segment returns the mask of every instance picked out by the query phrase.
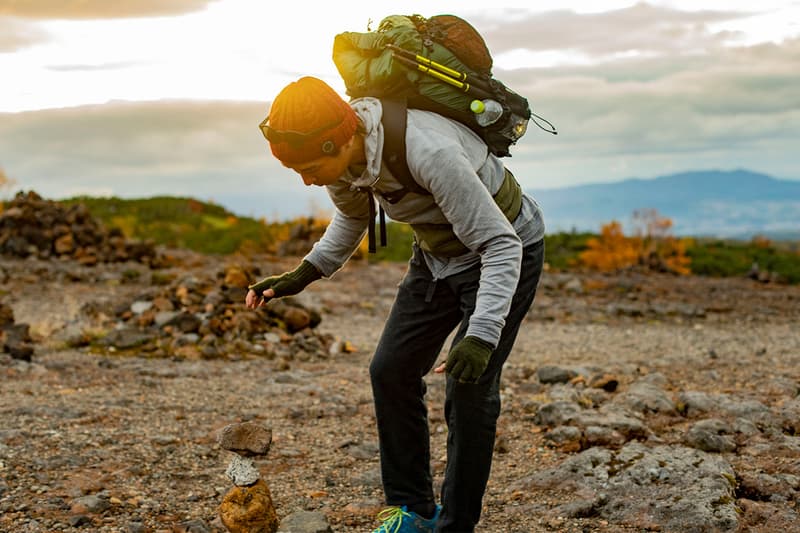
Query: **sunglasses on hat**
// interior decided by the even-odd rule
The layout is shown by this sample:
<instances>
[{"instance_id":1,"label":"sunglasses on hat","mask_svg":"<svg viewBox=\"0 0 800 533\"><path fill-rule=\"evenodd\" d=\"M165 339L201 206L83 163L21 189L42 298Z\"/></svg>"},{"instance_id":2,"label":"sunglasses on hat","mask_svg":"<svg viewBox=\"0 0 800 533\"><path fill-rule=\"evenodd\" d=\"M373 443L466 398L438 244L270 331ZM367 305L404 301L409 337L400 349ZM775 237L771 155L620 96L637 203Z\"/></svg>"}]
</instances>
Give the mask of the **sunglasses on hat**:
<instances>
[{"instance_id":1,"label":"sunglasses on hat","mask_svg":"<svg viewBox=\"0 0 800 533\"><path fill-rule=\"evenodd\" d=\"M269 115L260 123L259 127L265 138L271 143L277 143L286 142L293 148L299 148L310 139L329 129L339 125L343 121L341 119L308 132L301 132L289 130L279 130L271 128L268 123ZM331 150L336 149L331 141L327 141L323 144L323 148L330 143ZM328 153L324 148L323 152Z\"/></svg>"}]
</instances>

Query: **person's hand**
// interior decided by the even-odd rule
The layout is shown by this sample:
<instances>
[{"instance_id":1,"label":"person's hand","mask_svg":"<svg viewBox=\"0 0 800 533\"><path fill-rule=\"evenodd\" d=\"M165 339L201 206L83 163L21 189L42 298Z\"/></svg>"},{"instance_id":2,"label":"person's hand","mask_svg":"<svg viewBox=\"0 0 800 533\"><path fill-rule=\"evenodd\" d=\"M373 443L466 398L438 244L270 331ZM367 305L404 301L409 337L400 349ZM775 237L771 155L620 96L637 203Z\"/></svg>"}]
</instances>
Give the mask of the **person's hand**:
<instances>
[{"instance_id":1,"label":"person's hand","mask_svg":"<svg viewBox=\"0 0 800 533\"><path fill-rule=\"evenodd\" d=\"M249 289L245 299L246 306L251 309L254 309L264 304L272 298L274 297L274 289L269 289L265 290L261 295L257 294L253 289Z\"/></svg>"},{"instance_id":2,"label":"person's hand","mask_svg":"<svg viewBox=\"0 0 800 533\"><path fill-rule=\"evenodd\" d=\"M264 279L255 284L251 285L245 298L246 307L253 309L263 305L273 298L294 295L302 291L307 285L316 280L321 278L322 276L315 266L309 262L304 260L295 270L276 276L272 276Z\"/></svg>"},{"instance_id":3,"label":"person's hand","mask_svg":"<svg viewBox=\"0 0 800 533\"><path fill-rule=\"evenodd\" d=\"M461 383L475 383L487 368L490 357L494 348L488 343L474 336L466 336L451 349L446 362L438 366L434 371L438 373L446 372Z\"/></svg>"}]
</instances>

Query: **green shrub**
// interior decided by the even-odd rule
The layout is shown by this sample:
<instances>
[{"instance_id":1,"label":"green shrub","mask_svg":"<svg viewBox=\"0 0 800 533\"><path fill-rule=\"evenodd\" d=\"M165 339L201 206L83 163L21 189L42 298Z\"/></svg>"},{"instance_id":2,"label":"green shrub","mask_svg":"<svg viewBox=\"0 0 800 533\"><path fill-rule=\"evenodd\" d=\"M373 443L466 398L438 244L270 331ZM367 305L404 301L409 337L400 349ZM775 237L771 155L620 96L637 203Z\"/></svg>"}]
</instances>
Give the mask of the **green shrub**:
<instances>
[{"instance_id":1,"label":"green shrub","mask_svg":"<svg viewBox=\"0 0 800 533\"><path fill-rule=\"evenodd\" d=\"M694 274L723 277L738 276L746 276L755 263L760 271L776 273L790 283L800 283L800 256L791 243L767 244L757 244L752 242L719 240L704 241L699 240L686 251L691 259L691 269Z\"/></svg>"},{"instance_id":2,"label":"green shrub","mask_svg":"<svg viewBox=\"0 0 800 533\"><path fill-rule=\"evenodd\" d=\"M413 235L410 225L396 222L386 222L387 242L387 246L383 248L380 244L379 224L376 224L376 254L368 254L368 260L373 261L405 262L410 259L412 251ZM367 248L365 244L362 244L362 249L365 253Z\"/></svg>"},{"instance_id":3,"label":"green shrub","mask_svg":"<svg viewBox=\"0 0 800 533\"><path fill-rule=\"evenodd\" d=\"M581 233L573 232L562 232L558 233L545 235L545 261L549 264L551 268L558 270L567 270L577 265L579 254L587 248L587 243L590 238L596 237L596 235L586 232Z\"/></svg>"},{"instance_id":4,"label":"green shrub","mask_svg":"<svg viewBox=\"0 0 800 533\"><path fill-rule=\"evenodd\" d=\"M77 197L62 201L66 204L84 203L92 215L100 220L108 227L118 227L128 238L152 240L157 244L175 248L186 248L209 254L231 254L246 248L268 251L274 251L278 235L286 233L286 223L272 225L247 217L238 217L220 206L188 198L172 197L158 197L139 199Z\"/></svg>"}]
</instances>

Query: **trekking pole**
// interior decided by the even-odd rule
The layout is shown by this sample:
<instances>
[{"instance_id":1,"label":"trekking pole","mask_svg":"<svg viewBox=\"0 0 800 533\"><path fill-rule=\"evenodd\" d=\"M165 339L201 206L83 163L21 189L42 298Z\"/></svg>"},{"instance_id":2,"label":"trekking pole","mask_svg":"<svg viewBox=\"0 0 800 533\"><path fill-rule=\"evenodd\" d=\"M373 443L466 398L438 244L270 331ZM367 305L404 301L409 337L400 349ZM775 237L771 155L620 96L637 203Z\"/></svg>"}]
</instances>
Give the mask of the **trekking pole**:
<instances>
[{"instance_id":1,"label":"trekking pole","mask_svg":"<svg viewBox=\"0 0 800 533\"><path fill-rule=\"evenodd\" d=\"M409 58L404 55L393 54L394 58L407 67L418 70L426 74L450 85L460 90L477 98L482 99L493 98L492 94L467 82L452 77L448 74L427 66ZM456 71L451 71L460 74Z\"/></svg>"},{"instance_id":2,"label":"trekking pole","mask_svg":"<svg viewBox=\"0 0 800 533\"><path fill-rule=\"evenodd\" d=\"M451 77L463 82L467 81L468 75L457 71L423 56L418 55L412 52L392 44L387 44L386 47L395 53L422 64L437 69Z\"/></svg>"},{"instance_id":3,"label":"trekking pole","mask_svg":"<svg viewBox=\"0 0 800 533\"><path fill-rule=\"evenodd\" d=\"M444 74L450 78L485 92L487 95L491 94L491 88L482 80L475 79L475 77L466 73L461 72L436 62L428 58L414 53L392 44L387 44L386 47L392 51L394 56L399 59L404 58L414 62L416 67L425 73L426 71L418 67L421 65L426 67L434 72L438 72ZM403 63L410 66L408 62ZM447 80L447 83L453 84ZM433 73L434 77L438 77Z\"/></svg>"},{"instance_id":4,"label":"trekking pole","mask_svg":"<svg viewBox=\"0 0 800 533\"><path fill-rule=\"evenodd\" d=\"M393 44L387 44L386 48L390 49L395 55L399 55L445 74L459 81L467 83L489 93L491 92L491 87L482 80L477 79L473 76L466 73L463 73L436 62L426 57L419 55Z\"/></svg>"}]
</instances>

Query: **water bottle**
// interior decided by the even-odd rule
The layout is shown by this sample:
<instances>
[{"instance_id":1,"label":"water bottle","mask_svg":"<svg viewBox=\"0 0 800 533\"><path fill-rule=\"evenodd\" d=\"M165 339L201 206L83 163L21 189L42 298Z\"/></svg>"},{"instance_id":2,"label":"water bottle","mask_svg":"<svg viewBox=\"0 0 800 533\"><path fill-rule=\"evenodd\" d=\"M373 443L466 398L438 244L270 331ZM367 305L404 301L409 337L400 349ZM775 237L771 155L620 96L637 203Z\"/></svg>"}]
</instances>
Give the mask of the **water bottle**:
<instances>
[{"instance_id":1,"label":"water bottle","mask_svg":"<svg viewBox=\"0 0 800 533\"><path fill-rule=\"evenodd\" d=\"M471 101L470 108L475 115L475 119L480 126L485 127L490 125L499 120L503 113L503 107L499 102L490 99L480 100L475 100Z\"/></svg>"}]
</instances>

